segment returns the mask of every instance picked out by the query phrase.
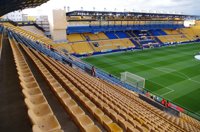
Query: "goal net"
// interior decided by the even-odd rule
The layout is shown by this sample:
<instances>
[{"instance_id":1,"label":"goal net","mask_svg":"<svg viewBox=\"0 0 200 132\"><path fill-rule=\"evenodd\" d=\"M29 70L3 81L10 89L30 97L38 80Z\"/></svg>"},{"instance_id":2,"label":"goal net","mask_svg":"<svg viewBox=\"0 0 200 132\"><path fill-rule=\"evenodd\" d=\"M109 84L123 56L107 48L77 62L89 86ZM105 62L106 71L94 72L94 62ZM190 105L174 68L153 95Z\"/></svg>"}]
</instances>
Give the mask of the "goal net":
<instances>
[{"instance_id":1,"label":"goal net","mask_svg":"<svg viewBox=\"0 0 200 132\"><path fill-rule=\"evenodd\" d=\"M133 74L129 72L124 72L122 73L121 74L121 81L125 82L129 84L134 87L141 89L145 88L145 78L139 76L135 74Z\"/></svg>"}]
</instances>

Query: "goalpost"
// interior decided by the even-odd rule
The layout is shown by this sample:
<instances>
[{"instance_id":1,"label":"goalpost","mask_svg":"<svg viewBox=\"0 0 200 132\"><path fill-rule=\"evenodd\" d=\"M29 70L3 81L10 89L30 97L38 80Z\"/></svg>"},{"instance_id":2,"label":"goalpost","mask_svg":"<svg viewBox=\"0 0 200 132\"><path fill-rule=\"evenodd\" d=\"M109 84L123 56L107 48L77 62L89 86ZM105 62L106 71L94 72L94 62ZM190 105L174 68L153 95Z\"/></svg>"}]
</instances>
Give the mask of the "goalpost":
<instances>
[{"instance_id":1,"label":"goalpost","mask_svg":"<svg viewBox=\"0 0 200 132\"><path fill-rule=\"evenodd\" d=\"M133 74L129 72L124 72L122 73L121 74L121 81L125 82L129 84L134 87L141 89L145 88L145 78L139 76L135 74Z\"/></svg>"}]
</instances>

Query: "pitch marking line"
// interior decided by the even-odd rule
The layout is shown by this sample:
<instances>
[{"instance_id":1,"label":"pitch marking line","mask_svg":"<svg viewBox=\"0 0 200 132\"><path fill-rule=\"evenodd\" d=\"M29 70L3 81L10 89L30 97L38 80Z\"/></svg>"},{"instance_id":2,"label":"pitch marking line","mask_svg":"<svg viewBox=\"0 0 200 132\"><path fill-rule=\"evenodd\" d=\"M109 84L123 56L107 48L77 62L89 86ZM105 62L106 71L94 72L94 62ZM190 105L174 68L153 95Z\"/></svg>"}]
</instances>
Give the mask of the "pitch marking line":
<instances>
[{"instance_id":1,"label":"pitch marking line","mask_svg":"<svg viewBox=\"0 0 200 132\"><path fill-rule=\"evenodd\" d=\"M178 76L181 78L189 80L194 82L200 84L200 82L192 79L190 77L183 73L175 71L175 70L168 68L156 68L149 66L142 64L144 63L137 62L133 62L135 63L146 66L147 67L157 70L161 71L161 72L173 74L173 75ZM171 73L173 72L177 72L179 74ZM161 70L164 69L166 70ZM166 71L167 70L169 71ZM184 76L181 76L182 75Z\"/></svg>"},{"instance_id":2,"label":"pitch marking line","mask_svg":"<svg viewBox=\"0 0 200 132\"><path fill-rule=\"evenodd\" d=\"M173 90L168 88L166 89L172 90L161 95L162 96L168 95L169 94L175 91Z\"/></svg>"},{"instance_id":3,"label":"pitch marking line","mask_svg":"<svg viewBox=\"0 0 200 132\"><path fill-rule=\"evenodd\" d=\"M187 74L181 73L181 72L178 72L175 70L169 68L154 68L162 71L165 72L165 70L171 71L171 72L168 72L166 71L166 73L170 73L176 75L176 76L179 76L179 75L172 73L172 72L177 72L177 73L186 77L186 79L190 80L190 81L193 81L193 82L200 84L200 82L192 79L189 76L186 75ZM181 78L182 76L180 76ZM162 69L163 69L163 70ZM165 70L164 69L165 69ZM163 71L164 70L164 71Z\"/></svg>"},{"instance_id":4,"label":"pitch marking line","mask_svg":"<svg viewBox=\"0 0 200 132\"><path fill-rule=\"evenodd\" d=\"M170 91L160 95L162 96L166 95L175 91L176 90L174 90L170 88L159 84L154 81L150 80L149 81L159 85L169 90L170 90Z\"/></svg>"},{"instance_id":5,"label":"pitch marking line","mask_svg":"<svg viewBox=\"0 0 200 132\"><path fill-rule=\"evenodd\" d=\"M160 67L162 68L154 68L161 71L167 73L174 74L172 75L178 76L182 78L183 78L183 77L184 76L187 78L185 79L189 79L189 77L185 74L172 69L168 68L164 68ZM175 73L181 74L181 75L180 74L180 76L176 74L171 72L177 72ZM182 76L181 76L182 74L183 75ZM167 70L168 70L168 71L167 72Z\"/></svg>"}]
</instances>

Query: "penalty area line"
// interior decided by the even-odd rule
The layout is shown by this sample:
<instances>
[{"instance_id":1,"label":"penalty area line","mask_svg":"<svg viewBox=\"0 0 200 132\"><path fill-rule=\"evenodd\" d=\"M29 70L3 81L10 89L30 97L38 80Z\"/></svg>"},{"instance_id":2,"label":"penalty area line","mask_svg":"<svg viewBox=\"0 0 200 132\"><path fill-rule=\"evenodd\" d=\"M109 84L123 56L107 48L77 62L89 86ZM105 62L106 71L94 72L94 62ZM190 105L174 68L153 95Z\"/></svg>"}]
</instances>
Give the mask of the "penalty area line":
<instances>
[{"instance_id":1,"label":"penalty area line","mask_svg":"<svg viewBox=\"0 0 200 132\"><path fill-rule=\"evenodd\" d=\"M160 96L164 96L171 93L175 91L175 90L165 87L166 89L170 90L170 91L163 94Z\"/></svg>"}]
</instances>

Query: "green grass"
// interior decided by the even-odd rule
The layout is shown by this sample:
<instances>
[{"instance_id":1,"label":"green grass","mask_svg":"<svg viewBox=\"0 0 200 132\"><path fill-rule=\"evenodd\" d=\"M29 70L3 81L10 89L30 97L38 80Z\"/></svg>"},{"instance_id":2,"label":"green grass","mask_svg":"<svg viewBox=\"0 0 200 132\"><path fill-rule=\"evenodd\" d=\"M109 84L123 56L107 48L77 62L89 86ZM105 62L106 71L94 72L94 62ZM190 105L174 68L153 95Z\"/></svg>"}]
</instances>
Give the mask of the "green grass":
<instances>
[{"instance_id":1,"label":"green grass","mask_svg":"<svg viewBox=\"0 0 200 132\"><path fill-rule=\"evenodd\" d=\"M194 59L194 55L200 51L200 44L191 44L187 45L184 45L155 49L133 52L127 52L110 54L99 56L93 56L88 58L84 58L83 60L115 76L120 77L120 73L126 71L136 74L145 78L146 82L145 88L153 93L165 98L197 114L200 114L200 61Z\"/></svg>"}]
</instances>

